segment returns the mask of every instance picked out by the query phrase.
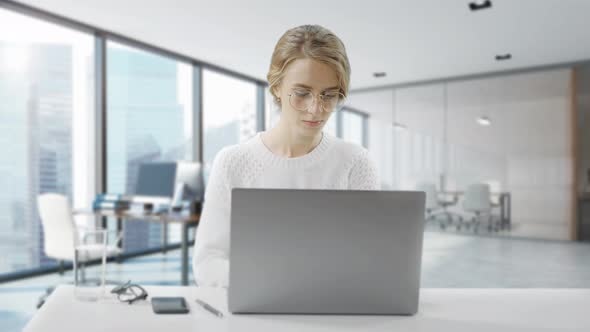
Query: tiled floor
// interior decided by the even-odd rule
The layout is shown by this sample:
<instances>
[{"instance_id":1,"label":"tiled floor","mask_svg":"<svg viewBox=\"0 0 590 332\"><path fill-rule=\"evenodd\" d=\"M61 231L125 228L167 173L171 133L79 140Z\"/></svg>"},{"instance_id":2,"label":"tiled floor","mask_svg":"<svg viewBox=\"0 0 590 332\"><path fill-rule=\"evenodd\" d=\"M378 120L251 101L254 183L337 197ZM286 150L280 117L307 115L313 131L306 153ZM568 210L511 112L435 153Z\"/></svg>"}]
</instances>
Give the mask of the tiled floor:
<instances>
[{"instance_id":1,"label":"tiled floor","mask_svg":"<svg viewBox=\"0 0 590 332\"><path fill-rule=\"evenodd\" d=\"M547 288L590 288L590 244L553 241L546 241L515 239L499 236L474 236L467 233L443 232L435 231L435 227L425 233L422 273L422 287L438 287ZM0 285L0 332L20 331L34 313L37 300L47 286L54 285L71 281L71 273L66 273L63 277L56 274L7 283ZM180 263L179 250L165 254L160 254L130 259L121 264L111 263L108 267L108 279L113 280L126 281L130 279L140 284L156 284L179 285ZM98 271L97 267L89 270L90 277Z\"/></svg>"}]
</instances>

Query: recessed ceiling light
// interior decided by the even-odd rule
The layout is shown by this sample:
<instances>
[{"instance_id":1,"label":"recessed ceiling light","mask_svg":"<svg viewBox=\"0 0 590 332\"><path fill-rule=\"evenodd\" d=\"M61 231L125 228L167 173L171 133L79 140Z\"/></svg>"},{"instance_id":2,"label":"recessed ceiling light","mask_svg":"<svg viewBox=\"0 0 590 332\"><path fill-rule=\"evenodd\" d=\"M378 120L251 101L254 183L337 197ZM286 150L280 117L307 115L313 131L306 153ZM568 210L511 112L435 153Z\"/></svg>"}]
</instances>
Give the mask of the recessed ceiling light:
<instances>
[{"instance_id":1,"label":"recessed ceiling light","mask_svg":"<svg viewBox=\"0 0 590 332\"><path fill-rule=\"evenodd\" d=\"M499 54L495 56L495 58L497 61L501 61L510 60L512 57L510 53L505 53L507 54Z\"/></svg>"},{"instance_id":2,"label":"recessed ceiling light","mask_svg":"<svg viewBox=\"0 0 590 332\"><path fill-rule=\"evenodd\" d=\"M477 123L482 126L490 126L491 124L491 120L486 116L482 116L476 119Z\"/></svg>"},{"instance_id":3,"label":"recessed ceiling light","mask_svg":"<svg viewBox=\"0 0 590 332\"><path fill-rule=\"evenodd\" d=\"M374 71L373 76L377 78L381 78L386 76L386 73L384 72L375 72Z\"/></svg>"},{"instance_id":4,"label":"recessed ceiling light","mask_svg":"<svg viewBox=\"0 0 590 332\"><path fill-rule=\"evenodd\" d=\"M470 2L469 5L470 10L473 11L481 10L491 8L492 4L490 0L485 0L487 1L475 2Z\"/></svg>"}]
</instances>

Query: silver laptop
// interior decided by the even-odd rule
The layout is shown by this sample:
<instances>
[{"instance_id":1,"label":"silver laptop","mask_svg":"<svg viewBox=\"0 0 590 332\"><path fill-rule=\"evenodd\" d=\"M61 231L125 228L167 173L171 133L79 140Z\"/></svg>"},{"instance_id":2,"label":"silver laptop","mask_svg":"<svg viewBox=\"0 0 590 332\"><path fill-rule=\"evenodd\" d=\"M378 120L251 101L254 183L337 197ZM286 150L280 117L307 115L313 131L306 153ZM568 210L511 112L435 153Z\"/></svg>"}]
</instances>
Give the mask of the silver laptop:
<instances>
[{"instance_id":1,"label":"silver laptop","mask_svg":"<svg viewBox=\"0 0 590 332\"><path fill-rule=\"evenodd\" d=\"M232 190L230 251L230 271L228 295L229 310L233 313L337 314L383 314L406 315L416 314L418 308L425 201L425 192L318 190L268 189L252 189L236 188Z\"/></svg>"}]
</instances>

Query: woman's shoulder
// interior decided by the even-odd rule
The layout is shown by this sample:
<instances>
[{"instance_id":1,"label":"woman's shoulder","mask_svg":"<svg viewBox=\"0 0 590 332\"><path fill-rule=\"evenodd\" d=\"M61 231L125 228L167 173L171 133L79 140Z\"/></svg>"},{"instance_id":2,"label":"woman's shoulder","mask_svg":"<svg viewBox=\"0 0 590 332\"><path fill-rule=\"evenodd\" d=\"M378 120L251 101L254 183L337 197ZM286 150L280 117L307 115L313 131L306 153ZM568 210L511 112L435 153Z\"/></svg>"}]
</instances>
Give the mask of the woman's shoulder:
<instances>
[{"instance_id":1,"label":"woman's shoulder","mask_svg":"<svg viewBox=\"0 0 590 332\"><path fill-rule=\"evenodd\" d=\"M244 166L248 161L252 159L250 155L253 153L252 143L255 137L240 143L224 146L216 155L215 159L217 159L219 163L228 166L230 165L234 167Z\"/></svg>"},{"instance_id":2,"label":"woman's shoulder","mask_svg":"<svg viewBox=\"0 0 590 332\"><path fill-rule=\"evenodd\" d=\"M347 141L341 138L336 137L331 135L330 138L334 150L338 155L346 157L350 159L363 158L367 158L369 154L368 149L358 144Z\"/></svg>"},{"instance_id":3,"label":"woman's shoulder","mask_svg":"<svg viewBox=\"0 0 590 332\"><path fill-rule=\"evenodd\" d=\"M251 147L252 139L240 143L226 146L217 153L213 168L219 168L223 177L223 181L226 181L230 187L234 187L236 185L240 185L247 181L260 171L260 164L253 155L254 153L252 146Z\"/></svg>"},{"instance_id":4,"label":"woman's shoulder","mask_svg":"<svg viewBox=\"0 0 590 332\"><path fill-rule=\"evenodd\" d=\"M352 179L348 188L355 189L379 189L380 187L378 167L371 156L368 149L358 144L348 142L342 139L338 139L337 147L346 155L345 163L346 167L350 172Z\"/></svg>"}]
</instances>

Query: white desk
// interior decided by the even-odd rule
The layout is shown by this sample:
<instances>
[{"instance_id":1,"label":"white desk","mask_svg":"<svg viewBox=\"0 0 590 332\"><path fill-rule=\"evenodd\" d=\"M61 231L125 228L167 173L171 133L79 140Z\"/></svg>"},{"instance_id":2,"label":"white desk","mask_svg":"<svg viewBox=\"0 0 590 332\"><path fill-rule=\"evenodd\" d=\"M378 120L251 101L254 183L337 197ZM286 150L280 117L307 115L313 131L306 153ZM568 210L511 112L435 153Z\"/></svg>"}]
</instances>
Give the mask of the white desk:
<instances>
[{"instance_id":1,"label":"white desk","mask_svg":"<svg viewBox=\"0 0 590 332\"><path fill-rule=\"evenodd\" d=\"M343 316L261 315L230 315L226 309L226 295L224 290L192 287L172 287L166 286L146 287L150 296L184 296L189 302L191 313L184 315L155 315L148 300L130 305L119 302L115 299L98 302L79 302L74 299L72 286L59 286L23 331L50 331L55 332L78 331L123 332L138 331L144 332L157 331L182 332L187 331L247 331L264 332L291 331L295 332L316 331L439 331L465 332L496 331L590 331L590 289L425 289L421 290L420 312L414 316ZM224 319L217 318L194 303L197 296L226 313Z\"/></svg>"}]
</instances>

